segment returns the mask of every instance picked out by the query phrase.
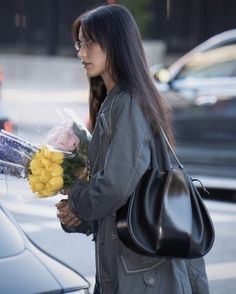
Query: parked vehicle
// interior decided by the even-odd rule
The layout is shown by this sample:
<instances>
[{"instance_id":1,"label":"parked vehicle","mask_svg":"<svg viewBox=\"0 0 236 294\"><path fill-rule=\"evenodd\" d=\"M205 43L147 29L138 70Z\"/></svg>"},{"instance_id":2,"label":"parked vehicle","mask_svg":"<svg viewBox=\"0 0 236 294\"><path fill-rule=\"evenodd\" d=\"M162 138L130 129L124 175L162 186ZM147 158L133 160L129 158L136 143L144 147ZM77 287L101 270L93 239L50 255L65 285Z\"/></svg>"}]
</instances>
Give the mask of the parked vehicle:
<instances>
[{"instance_id":1,"label":"parked vehicle","mask_svg":"<svg viewBox=\"0 0 236 294\"><path fill-rule=\"evenodd\" d=\"M181 160L190 173L204 179L204 183L207 187L212 188L236 189L236 80L236 29L216 35L198 46L168 67L157 65L151 69L158 90L168 99L174 110L174 126L177 139L177 151Z\"/></svg>"},{"instance_id":2,"label":"parked vehicle","mask_svg":"<svg viewBox=\"0 0 236 294\"><path fill-rule=\"evenodd\" d=\"M0 66L0 99L1 97L2 88L3 78L3 69L1 65Z\"/></svg>"},{"instance_id":3,"label":"parked vehicle","mask_svg":"<svg viewBox=\"0 0 236 294\"><path fill-rule=\"evenodd\" d=\"M1 98L2 100L2 93L3 75L3 70L0 64L0 129L3 129L9 132L11 132L13 129L13 124L11 120L9 119L4 110L3 104Z\"/></svg>"},{"instance_id":4,"label":"parked vehicle","mask_svg":"<svg viewBox=\"0 0 236 294\"><path fill-rule=\"evenodd\" d=\"M0 273L0 292L5 294L20 293L30 294L35 293L89 293L89 283L78 273L52 256L43 251L39 248L27 237L8 210L0 202Z\"/></svg>"}]
</instances>

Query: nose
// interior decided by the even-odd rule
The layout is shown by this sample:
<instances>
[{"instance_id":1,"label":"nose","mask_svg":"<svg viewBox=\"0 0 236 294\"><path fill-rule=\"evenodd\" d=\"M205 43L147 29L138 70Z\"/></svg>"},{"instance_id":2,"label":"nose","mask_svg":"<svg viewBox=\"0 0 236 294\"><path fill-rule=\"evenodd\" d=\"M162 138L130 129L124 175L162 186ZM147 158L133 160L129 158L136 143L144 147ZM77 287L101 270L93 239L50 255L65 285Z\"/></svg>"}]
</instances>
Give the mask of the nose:
<instances>
[{"instance_id":1,"label":"nose","mask_svg":"<svg viewBox=\"0 0 236 294\"><path fill-rule=\"evenodd\" d=\"M81 59L82 59L87 56L87 53L86 48L82 47L81 47L77 54L78 58Z\"/></svg>"}]
</instances>

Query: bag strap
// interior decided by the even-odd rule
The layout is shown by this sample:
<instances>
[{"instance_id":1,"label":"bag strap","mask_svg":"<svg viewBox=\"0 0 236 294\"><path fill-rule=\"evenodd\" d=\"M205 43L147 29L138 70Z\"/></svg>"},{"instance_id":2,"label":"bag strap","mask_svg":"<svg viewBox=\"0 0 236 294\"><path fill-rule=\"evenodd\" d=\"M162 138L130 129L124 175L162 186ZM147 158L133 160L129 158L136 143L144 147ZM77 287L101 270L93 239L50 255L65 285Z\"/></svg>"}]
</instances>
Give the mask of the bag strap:
<instances>
[{"instance_id":1,"label":"bag strap","mask_svg":"<svg viewBox=\"0 0 236 294\"><path fill-rule=\"evenodd\" d=\"M177 162L180 169L184 169L184 167L181 163L176 154L174 151L174 150L171 145L162 127L160 128L161 130L162 135L166 142L170 150L174 157Z\"/></svg>"},{"instance_id":2,"label":"bag strap","mask_svg":"<svg viewBox=\"0 0 236 294\"><path fill-rule=\"evenodd\" d=\"M163 129L161 127L161 131L162 135L166 142L170 150L174 156L178 164L180 169L184 170L184 167L179 160L170 143ZM200 180L196 178L192 178L191 176L189 177L192 182L195 182L196 181L200 183L202 189L206 194L207 195L209 196L210 195L209 191L208 191Z\"/></svg>"}]
</instances>

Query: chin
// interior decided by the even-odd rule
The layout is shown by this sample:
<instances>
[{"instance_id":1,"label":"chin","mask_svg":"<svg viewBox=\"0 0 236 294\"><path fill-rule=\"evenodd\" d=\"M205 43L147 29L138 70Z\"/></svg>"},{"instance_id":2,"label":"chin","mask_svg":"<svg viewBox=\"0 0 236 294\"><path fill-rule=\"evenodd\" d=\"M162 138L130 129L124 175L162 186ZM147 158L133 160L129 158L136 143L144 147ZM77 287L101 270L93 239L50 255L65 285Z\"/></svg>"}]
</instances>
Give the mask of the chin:
<instances>
[{"instance_id":1,"label":"chin","mask_svg":"<svg viewBox=\"0 0 236 294\"><path fill-rule=\"evenodd\" d=\"M95 73L87 72L87 76L90 78L94 78L100 76L100 75Z\"/></svg>"}]
</instances>

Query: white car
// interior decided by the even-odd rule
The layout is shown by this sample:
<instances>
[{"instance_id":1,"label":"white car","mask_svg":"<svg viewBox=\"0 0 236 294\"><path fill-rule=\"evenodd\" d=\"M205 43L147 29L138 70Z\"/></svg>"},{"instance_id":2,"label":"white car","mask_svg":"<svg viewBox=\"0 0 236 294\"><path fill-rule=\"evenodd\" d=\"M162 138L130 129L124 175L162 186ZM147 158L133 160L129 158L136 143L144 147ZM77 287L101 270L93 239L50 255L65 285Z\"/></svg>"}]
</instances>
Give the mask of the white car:
<instances>
[{"instance_id":1,"label":"white car","mask_svg":"<svg viewBox=\"0 0 236 294\"><path fill-rule=\"evenodd\" d=\"M77 272L54 257L45 252L30 240L23 231L6 208L5 209L0 201L0 274L0 292L5 294L22 293L26 294L39 293L74 293L89 294L89 284L87 280Z\"/></svg>"}]
</instances>

